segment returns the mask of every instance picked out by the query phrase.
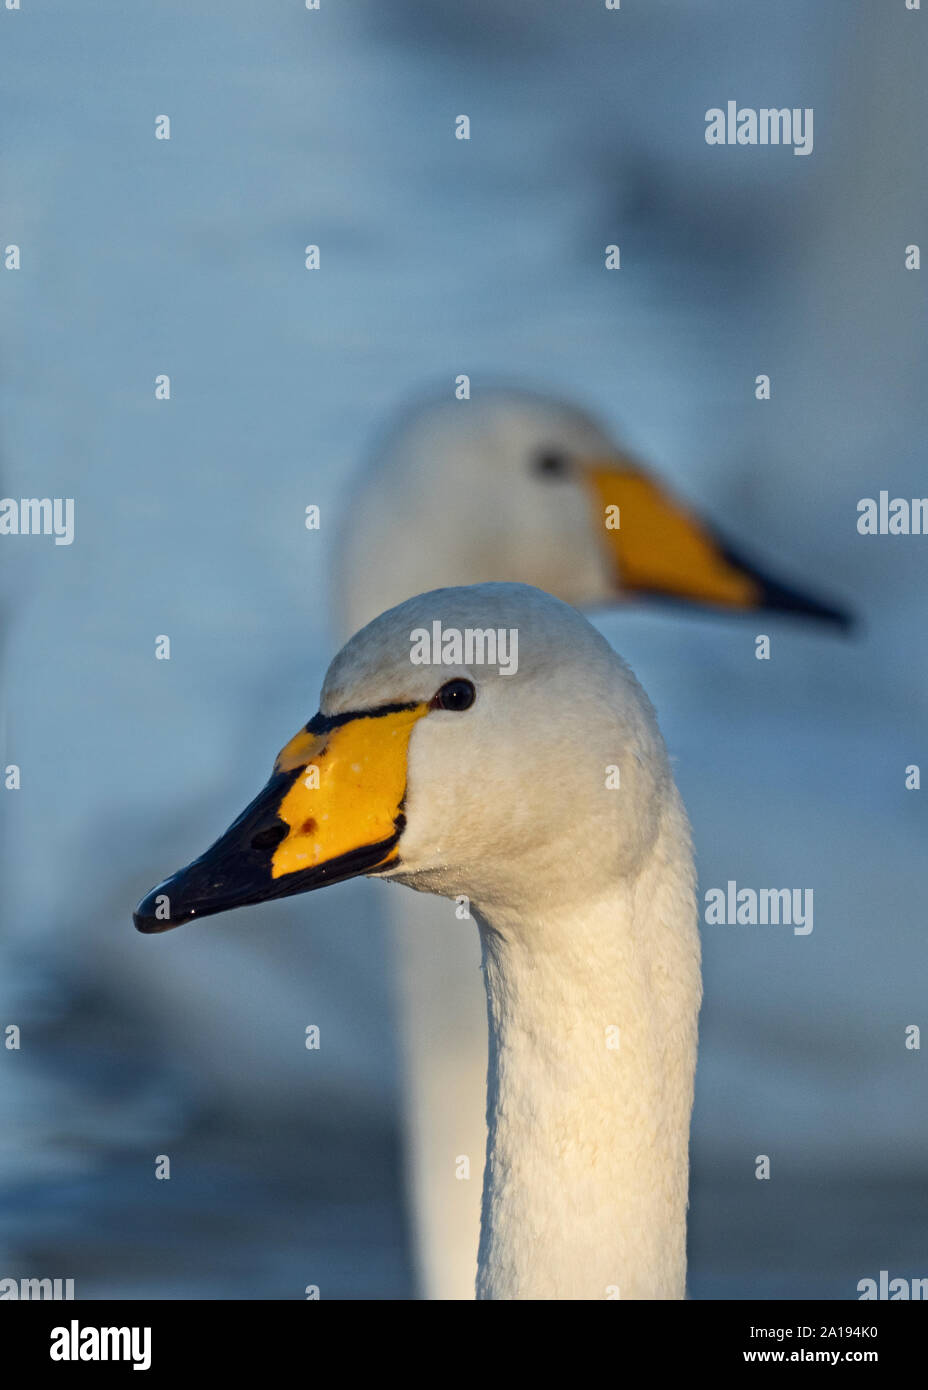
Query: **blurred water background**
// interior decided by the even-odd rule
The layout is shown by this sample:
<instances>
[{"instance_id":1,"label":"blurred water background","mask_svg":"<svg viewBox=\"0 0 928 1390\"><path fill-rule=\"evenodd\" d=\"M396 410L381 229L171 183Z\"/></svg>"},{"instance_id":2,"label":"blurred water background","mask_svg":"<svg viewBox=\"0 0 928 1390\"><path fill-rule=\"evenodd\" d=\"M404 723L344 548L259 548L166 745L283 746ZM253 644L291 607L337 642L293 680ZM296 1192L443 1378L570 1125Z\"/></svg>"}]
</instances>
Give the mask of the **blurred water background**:
<instances>
[{"instance_id":1,"label":"blurred water background","mask_svg":"<svg viewBox=\"0 0 928 1390\"><path fill-rule=\"evenodd\" d=\"M0 1051L0 1275L75 1277L78 1297L303 1297L414 1297L416 1289L403 1196L397 1020L376 884L362 882L212 920L159 939L137 937L128 914L142 892L207 845L262 783L278 747L312 714L332 648L333 540L359 464L403 402L469 371L475 390L501 377L576 398L755 555L801 583L850 601L864 621L852 640L775 619L754 625L654 606L596 617L655 699L694 825L702 886L813 886L814 934L704 927L706 997L694 1129L690 1288L694 1297L854 1297L861 1277L926 1275L925 1066L902 1032L925 1015L925 794L904 790L904 766L926 761L925 540L857 536L858 498L925 495L924 282L902 260L925 227L924 16L878 0L710 0L622 6L517 0L365 0L308 11L293 0L31 6L3 19L2 243L22 246L22 270L3 272L1 492L76 498L76 541L3 540L3 762L22 766L22 790L4 793L0 1024L22 1028L22 1049ZM704 112L726 103L815 108L814 151L706 146ZM754 631L773 634L774 661L753 660ZM753 400L756 373L771 374L772 401ZM757 1153L772 1155L773 1181L754 1180ZM602 269L608 243L621 244L622 272ZM172 1156L171 1182L154 1181L155 1155ZM323 1051L304 1049L306 1023L321 1025ZM306 244L321 246L322 270L304 270ZM171 374L171 403L153 398L160 372ZM459 112L473 121L469 143L452 138ZM171 635L172 660L153 660L159 633ZM308 503L322 507L320 532L303 527ZM171 115L171 141L153 138L160 113Z\"/></svg>"}]
</instances>

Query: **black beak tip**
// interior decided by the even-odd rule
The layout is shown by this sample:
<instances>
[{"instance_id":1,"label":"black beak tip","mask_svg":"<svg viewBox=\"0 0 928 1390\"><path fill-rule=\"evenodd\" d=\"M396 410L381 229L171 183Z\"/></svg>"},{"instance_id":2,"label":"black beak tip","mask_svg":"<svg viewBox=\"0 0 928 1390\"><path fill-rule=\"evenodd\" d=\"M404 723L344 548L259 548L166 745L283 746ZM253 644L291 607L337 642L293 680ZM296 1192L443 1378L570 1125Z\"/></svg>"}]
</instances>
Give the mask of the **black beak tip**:
<instances>
[{"instance_id":1,"label":"black beak tip","mask_svg":"<svg viewBox=\"0 0 928 1390\"><path fill-rule=\"evenodd\" d=\"M137 931L144 934L155 934L170 929L175 923L160 921L136 909L133 915L133 923Z\"/></svg>"},{"instance_id":2,"label":"black beak tip","mask_svg":"<svg viewBox=\"0 0 928 1390\"><path fill-rule=\"evenodd\" d=\"M180 912L172 911L168 917L164 917L163 908L166 900L165 895L167 885L163 884L155 888L140 901L133 913L133 923L137 931L144 934L159 934L184 924L196 915L195 908Z\"/></svg>"},{"instance_id":3,"label":"black beak tip","mask_svg":"<svg viewBox=\"0 0 928 1390\"><path fill-rule=\"evenodd\" d=\"M815 620L824 623L845 634L851 633L858 625L855 615L846 609L802 594L775 583L768 582L764 585L762 607L788 616Z\"/></svg>"},{"instance_id":4,"label":"black beak tip","mask_svg":"<svg viewBox=\"0 0 928 1390\"><path fill-rule=\"evenodd\" d=\"M860 622L858 617L849 611L840 609L833 609L827 616L828 620L835 624L841 631L848 634L860 628Z\"/></svg>"},{"instance_id":5,"label":"black beak tip","mask_svg":"<svg viewBox=\"0 0 928 1390\"><path fill-rule=\"evenodd\" d=\"M719 540L720 548L727 561L751 577L758 586L759 594L757 608L800 619L809 619L830 625L835 630L848 634L859 626L855 615L843 606L825 601L782 583L755 566L735 549Z\"/></svg>"}]
</instances>

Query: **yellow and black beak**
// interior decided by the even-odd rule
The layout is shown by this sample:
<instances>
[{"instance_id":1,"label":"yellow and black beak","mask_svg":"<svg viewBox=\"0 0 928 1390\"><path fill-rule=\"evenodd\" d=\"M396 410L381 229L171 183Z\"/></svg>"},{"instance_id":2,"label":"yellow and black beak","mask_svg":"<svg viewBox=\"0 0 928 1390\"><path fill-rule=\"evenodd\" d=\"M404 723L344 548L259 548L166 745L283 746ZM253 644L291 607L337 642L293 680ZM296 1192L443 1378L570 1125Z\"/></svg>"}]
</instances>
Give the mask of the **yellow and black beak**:
<instances>
[{"instance_id":1,"label":"yellow and black beak","mask_svg":"<svg viewBox=\"0 0 928 1390\"><path fill-rule=\"evenodd\" d=\"M583 470L618 588L623 593L641 594L741 611L772 610L824 621L847 629L853 622L848 612L770 578L721 539L717 533L637 466L621 459L589 462Z\"/></svg>"},{"instance_id":2,"label":"yellow and black beak","mask_svg":"<svg viewBox=\"0 0 928 1390\"><path fill-rule=\"evenodd\" d=\"M363 874L377 873L398 863L398 843L403 830L408 743L415 722L428 712L429 705L416 702L330 716L318 715L281 751L269 782L218 841L201 856L153 889L139 904L134 914L135 927L143 933L161 932L197 918L275 898L301 893Z\"/></svg>"}]
</instances>

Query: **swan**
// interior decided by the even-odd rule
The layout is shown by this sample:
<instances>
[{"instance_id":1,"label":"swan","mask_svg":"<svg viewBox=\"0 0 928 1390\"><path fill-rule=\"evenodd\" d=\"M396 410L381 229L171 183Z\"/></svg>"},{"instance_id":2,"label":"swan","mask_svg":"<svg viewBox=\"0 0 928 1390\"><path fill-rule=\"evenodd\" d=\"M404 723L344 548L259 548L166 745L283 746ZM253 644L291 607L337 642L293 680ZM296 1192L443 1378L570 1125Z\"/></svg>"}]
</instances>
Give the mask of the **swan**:
<instances>
[{"instance_id":1,"label":"swan","mask_svg":"<svg viewBox=\"0 0 928 1390\"><path fill-rule=\"evenodd\" d=\"M441 589L405 601L364 626L335 657L324 680L318 713L281 751L266 787L206 853L156 887L139 903L134 920L140 932L157 933L207 915L367 874L469 904L480 940L488 1019L487 1138L476 1290L482 1299L680 1299L685 1295L688 1146L701 990L694 867L688 824L652 706L627 665L579 611L528 585L494 583ZM413 664L410 641L437 621L446 634L499 628L518 635L517 670L459 660Z\"/></svg>"},{"instance_id":2,"label":"swan","mask_svg":"<svg viewBox=\"0 0 928 1390\"><path fill-rule=\"evenodd\" d=\"M349 884L327 915L327 930L294 944L295 921L259 935L237 920L217 941L203 933L172 944L152 973L142 941L116 940L94 970L110 969L108 987L122 1001L127 987L165 1034L212 1102L252 1114L260 1104L271 1125L306 1079L305 1056L291 1041L302 1035L307 1016L308 980L324 981L327 1017L343 1025L322 1081L349 1111L390 1127L401 1114L411 1223L420 1292L431 1298L473 1297L480 1212L479 1176L485 1144L486 1009L476 933L461 930L454 905L425 894L381 893L359 882ZM603 535L601 505L592 483L646 476L602 426L571 402L516 388L493 388L466 402L422 398L405 412L360 473L344 482L340 543L327 552L331 638L337 646L385 607L448 581L467 583L506 578L534 582L577 605L624 608L628 620L608 619L626 642L636 633L635 601L644 595L622 571L617 534ZM655 516L667 497L671 516L689 515L694 532L713 541L719 555L734 553L691 507L682 506L653 475L647 475ZM378 1045L397 993L405 1062L400 1109L392 1050ZM755 592L813 617L841 616L757 577ZM198 822L194 777L171 816L180 844ZM224 705L208 714L230 746L243 738L242 706ZM681 615L697 612L698 566L690 579L678 572L672 596ZM683 627L676 619L656 625L656 648ZM380 950L363 949L369 925L385 917L390 929L368 935ZM759 613L760 608L724 604L722 614ZM741 698L735 688L725 708L736 721ZM276 647L279 662L287 661L286 626ZM313 606L320 647L325 607ZM292 658L316 674L311 651ZM682 652L674 663L688 675L692 656ZM460 1158L466 1158L474 1177L462 1179ZM645 660L653 644L648 636L637 659ZM228 663L214 674L236 679ZM319 541L332 547L332 538L324 525ZM399 966L393 978L387 946Z\"/></svg>"},{"instance_id":3,"label":"swan","mask_svg":"<svg viewBox=\"0 0 928 1390\"><path fill-rule=\"evenodd\" d=\"M693 612L708 603L732 615L777 610L842 628L848 621L843 612L762 573L690 506L673 497L664 483L647 471L586 410L553 394L499 385L466 402L428 397L404 412L350 486L333 567L337 640L345 640L385 608L441 584L466 585L494 580L528 582L582 609L606 608L644 598L675 602ZM414 1241L422 1290L433 1300L472 1297L480 1206L479 1184L459 1178L462 1158L477 1162L485 1144L486 1018L476 938L458 929L454 913L428 896L386 903L396 953L405 1075L403 1121ZM618 527L605 527L605 508L619 506ZM646 541L643 554L635 545L638 534Z\"/></svg>"},{"instance_id":4,"label":"swan","mask_svg":"<svg viewBox=\"0 0 928 1390\"><path fill-rule=\"evenodd\" d=\"M334 610L343 641L382 610L435 587L501 581L530 583L574 605L590 608L644 597L735 612L773 610L844 627L850 622L845 612L763 572L689 504L674 496L665 484L645 468L588 413L570 401L522 388L500 386L486 390L475 400L426 399L402 415L348 489L334 561Z\"/></svg>"}]
</instances>

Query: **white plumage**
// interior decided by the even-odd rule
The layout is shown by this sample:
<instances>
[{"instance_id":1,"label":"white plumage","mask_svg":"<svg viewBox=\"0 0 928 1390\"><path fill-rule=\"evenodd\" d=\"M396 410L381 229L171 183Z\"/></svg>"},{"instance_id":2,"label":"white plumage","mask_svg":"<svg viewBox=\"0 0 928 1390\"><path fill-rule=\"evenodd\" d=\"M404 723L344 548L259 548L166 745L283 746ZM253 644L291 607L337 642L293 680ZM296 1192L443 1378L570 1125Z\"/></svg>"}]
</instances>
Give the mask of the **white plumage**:
<instances>
[{"instance_id":1,"label":"white plumage","mask_svg":"<svg viewBox=\"0 0 928 1390\"><path fill-rule=\"evenodd\" d=\"M576 604L596 604L623 599L622 582L590 488L590 465L632 474L636 468L599 427L575 407L522 391L493 391L470 403L445 401L425 406L407 417L347 494L332 585L343 637L387 606L438 584L513 579L537 583ZM463 928L453 909L426 895L395 895L387 906L398 951L399 1000L405 1053L405 1147L421 1289L432 1298L473 1297L484 1145L487 1060L486 1001L479 977L480 955L477 934ZM156 976L186 1029L199 1028L205 1039L197 1051L216 1086L271 1107L302 1083L301 1059L291 1044L305 1015L306 974L293 966L291 941L268 934L256 940L245 920L237 920L220 943L194 935L172 971L170 952ZM372 1038L388 997L378 951L367 951L339 927L324 937L326 958L313 963L315 976L344 995L337 1012L347 1021L338 1053L329 1060L326 1079L347 1105L390 1112L393 1103ZM218 1000L242 1022L247 1049L231 1050L210 1033L210 1012ZM199 1006L191 1008L201 977L211 982ZM253 999L254 970L264 975L265 990ZM369 932L378 931L377 911L371 898ZM276 1002L271 1018L261 1003L270 994ZM142 986L150 992L154 977L146 965ZM191 952L202 968L190 970Z\"/></svg>"},{"instance_id":2,"label":"white plumage","mask_svg":"<svg viewBox=\"0 0 928 1390\"><path fill-rule=\"evenodd\" d=\"M579 613L547 595L521 585L493 584L420 595L375 620L350 641L331 666L320 703L327 714L409 700L428 700L442 681L465 675L477 685L477 699L466 712L434 712L415 726L409 746L406 823L400 843L401 866L386 876L415 888L470 902L481 942L490 1031L487 1161L477 1295L490 1298L679 1298L684 1296L687 1153L700 992L699 947L689 831L652 708L628 667ZM408 632L438 618L447 627L505 627L519 632L519 670L509 677L485 667L411 667ZM454 922L458 933L474 932L473 922Z\"/></svg>"},{"instance_id":3,"label":"white plumage","mask_svg":"<svg viewBox=\"0 0 928 1390\"><path fill-rule=\"evenodd\" d=\"M637 475L637 466L594 420L574 405L522 390L496 389L470 402L433 400L405 417L351 489L343 520L334 587L343 638L388 605L440 584L469 584L494 580L526 582L579 606L615 605L628 597L590 483L590 467ZM483 993L478 982L478 944L447 909L430 900L390 903L393 939L396 944L405 1064L405 1130L411 1212L423 1292L433 1299L468 1299L473 1290L479 1209L479 1182L459 1177L464 1165L478 1172L485 1138L484 1089L487 1060Z\"/></svg>"}]
</instances>

